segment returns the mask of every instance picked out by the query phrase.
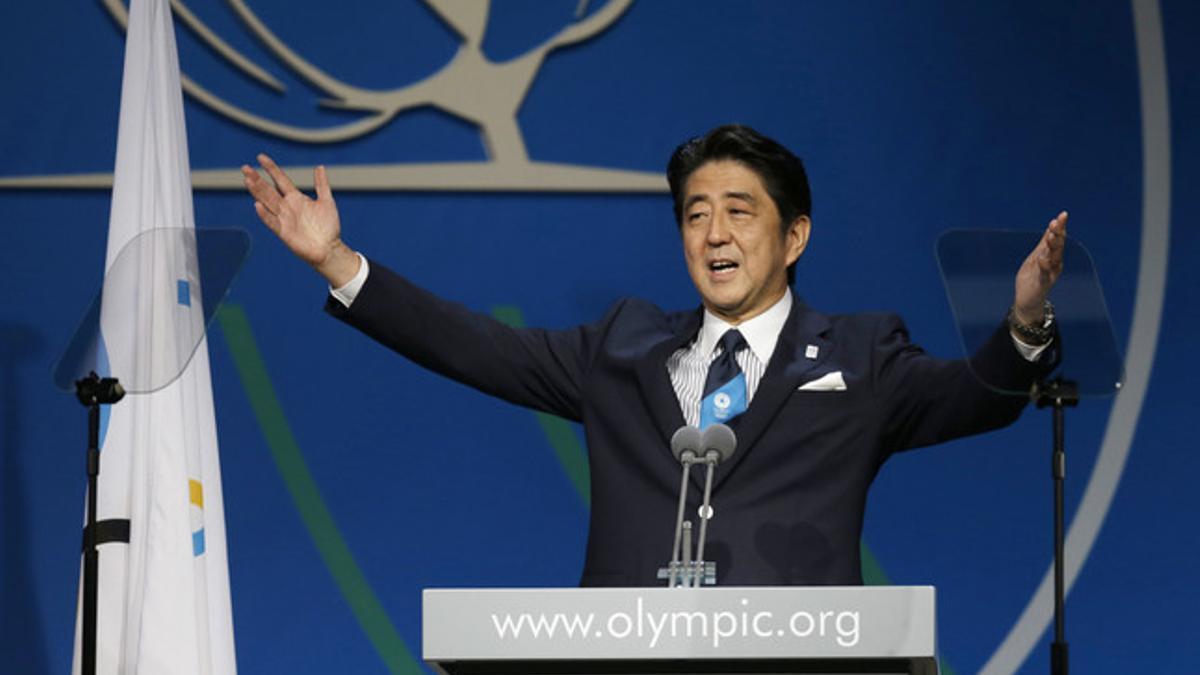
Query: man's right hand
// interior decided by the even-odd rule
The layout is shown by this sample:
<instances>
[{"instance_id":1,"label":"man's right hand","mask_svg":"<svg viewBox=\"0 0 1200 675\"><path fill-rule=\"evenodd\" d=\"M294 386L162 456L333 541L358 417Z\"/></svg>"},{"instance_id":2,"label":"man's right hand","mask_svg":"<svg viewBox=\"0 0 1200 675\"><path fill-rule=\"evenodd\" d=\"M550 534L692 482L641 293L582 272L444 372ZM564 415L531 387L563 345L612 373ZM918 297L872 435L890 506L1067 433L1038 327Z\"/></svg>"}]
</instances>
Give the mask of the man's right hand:
<instances>
[{"instance_id":1,"label":"man's right hand","mask_svg":"<svg viewBox=\"0 0 1200 675\"><path fill-rule=\"evenodd\" d=\"M246 164L241 167L246 188L254 198L256 212L265 225L282 240L293 253L316 269L333 288L339 288L353 279L360 265L358 255L343 243L340 237L340 221L324 166L318 166L314 171L315 200L302 193L272 159L264 154L259 154L256 159L270 178L270 182L262 178L255 169Z\"/></svg>"}]
</instances>

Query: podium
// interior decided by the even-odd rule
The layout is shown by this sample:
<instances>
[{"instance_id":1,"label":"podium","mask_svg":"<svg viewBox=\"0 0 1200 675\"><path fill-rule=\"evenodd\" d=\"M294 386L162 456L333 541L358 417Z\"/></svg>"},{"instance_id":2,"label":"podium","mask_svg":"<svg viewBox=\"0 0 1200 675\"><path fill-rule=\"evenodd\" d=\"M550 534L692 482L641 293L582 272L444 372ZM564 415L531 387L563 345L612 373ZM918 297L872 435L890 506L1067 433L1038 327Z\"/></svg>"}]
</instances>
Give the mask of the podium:
<instances>
[{"instance_id":1,"label":"podium","mask_svg":"<svg viewBox=\"0 0 1200 675\"><path fill-rule=\"evenodd\" d=\"M451 675L645 675L671 673L773 673L936 674L935 588L928 586L895 586L887 587L775 587L540 589L426 589L423 594L423 658L436 672Z\"/></svg>"}]
</instances>

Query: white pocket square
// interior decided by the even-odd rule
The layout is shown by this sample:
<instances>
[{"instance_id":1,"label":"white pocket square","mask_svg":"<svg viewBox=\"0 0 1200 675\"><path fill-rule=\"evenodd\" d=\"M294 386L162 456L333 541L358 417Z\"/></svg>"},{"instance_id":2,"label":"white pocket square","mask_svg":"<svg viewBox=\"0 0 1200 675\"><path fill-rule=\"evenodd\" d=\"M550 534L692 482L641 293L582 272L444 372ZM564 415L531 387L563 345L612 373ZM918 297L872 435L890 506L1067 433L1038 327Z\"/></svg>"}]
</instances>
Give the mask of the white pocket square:
<instances>
[{"instance_id":1,"label":"white pocket square","mask_svg":"<svg viewBox=\"0 0 1200 675\"><path fill-rule=\"evenodd\" d=\"M797 388L801 391L843 391L847 389L843 376L841 371L835 371L826 374L816 379L810 381Z\"/></svg>"}]
</instances>

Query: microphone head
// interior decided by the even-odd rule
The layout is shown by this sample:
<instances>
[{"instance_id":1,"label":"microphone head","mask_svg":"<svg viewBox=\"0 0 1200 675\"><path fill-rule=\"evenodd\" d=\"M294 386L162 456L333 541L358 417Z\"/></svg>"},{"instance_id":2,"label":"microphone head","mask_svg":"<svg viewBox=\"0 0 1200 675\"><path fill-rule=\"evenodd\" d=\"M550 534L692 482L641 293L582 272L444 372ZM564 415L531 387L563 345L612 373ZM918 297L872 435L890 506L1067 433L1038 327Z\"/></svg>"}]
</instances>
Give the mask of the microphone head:
<instances>
[{"instance_id":1,"label":"microphone head","mask_svg":"<svg viewBox=\"0 0 1200 675\"><path fill-rule=\"evenodd\" d=\"M688 426L682 426L672 436L670 443L671 451L677 460L682 461L684 452L691 452L693 456L697 456L700 452L701 442L701 432L696 427Z\"/></svg>"},{"instance_id":2,"label":"microphone head","mask_svg":"<svg viewBox=\"0 0 1200 675\"><path fill-rule=\"evenodd\" d=\"M729 426L720 423L708 426L703 432L700 445L706 458L715 452L715 462L719 463L728 459L735 451L737 444L736 435Z\"/></svg>"}]
</instances>

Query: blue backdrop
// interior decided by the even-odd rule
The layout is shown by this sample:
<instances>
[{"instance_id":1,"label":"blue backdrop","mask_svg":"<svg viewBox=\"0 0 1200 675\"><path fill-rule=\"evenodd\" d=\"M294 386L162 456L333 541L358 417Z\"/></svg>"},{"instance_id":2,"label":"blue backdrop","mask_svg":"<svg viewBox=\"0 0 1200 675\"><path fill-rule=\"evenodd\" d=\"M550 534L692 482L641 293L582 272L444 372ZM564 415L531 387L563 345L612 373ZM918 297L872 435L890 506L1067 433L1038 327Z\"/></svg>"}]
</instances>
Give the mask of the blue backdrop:
<instances>
[{"instance_id":1,"label":"blue backdrop","mask_svg":"<svg viewBox=\"0 0 1200 675\"><path fill-rule=\"evenodd\" d=\"M1120 478L1068 600L1072 663L1077 672L1189 672L1199 668L1196 580L1199 455L1187 422L1193 412L1200 248L1196 229L1200 95L1197 7L1190 2L911 3L679 2L639 0L602 34L547 55L515 119L531 160L659 173L675 144L720 123L742 121L777 138L805 158L814 192L813 239L800 264L796 288L812 306L833 312L888 308L904 315L916 339L934 353L954 357L959 347L932 251L937 234L950 227L1039 228L1063 207L1071 211L1070 230L1095 256L1131 381L1117 400L1088 400L1069 415L1068 517L1072 519L1095 472ZM583 446L578 430L432 376L323 315L324 284L257 223L249 198L236 190L201 190L194 196L199 225L248 227L255 247L210 340L222 459L238 660L242 672L389 672L383 654L420 653L419 590L429 586L570 586L578 582L589 506L576 466ZM666 193L339 190L339 165L488 160L478 127L427 106L404 111L375 131L332 143L308 143L249 128L195 98L186 99L192 168L230 170L263 151L292 166L329 165L347 242L445 296L528 325L563 326L595 319L619 296L640 295L672 309L695 306ZM109 196L104 189L0 189L2 296L0 339L0 644L5 673L68 672L73 631L84 476L85 414L70 395L53 389L49 372L101 278ZM895 457L873 486L865 536L875 581L939 586L939 649L952 672L977 672L1019 621L1050 564L1049 417L1032 409L1009 430ZM124 34L102 3L4 4L0 174L4 177L112 172ZM365 89L399 89L432 74L452 57L461 38L420 1L324 4L310 0L256 0L252 8L281 40L332 76ZM193 31L176 22L184 73L241 110L298 127L329 128L364 115L317 107L324 96L270 54L225 2L194 0L188 7L220 36L287 85L282 95L237 72ZM520 56L575 20L579 1L495 0L482 51L497 63ZM1001 672L1043 672L1048 650L1045 635L1035 646L996 657Z\"/></svg>"}]
</instances>

